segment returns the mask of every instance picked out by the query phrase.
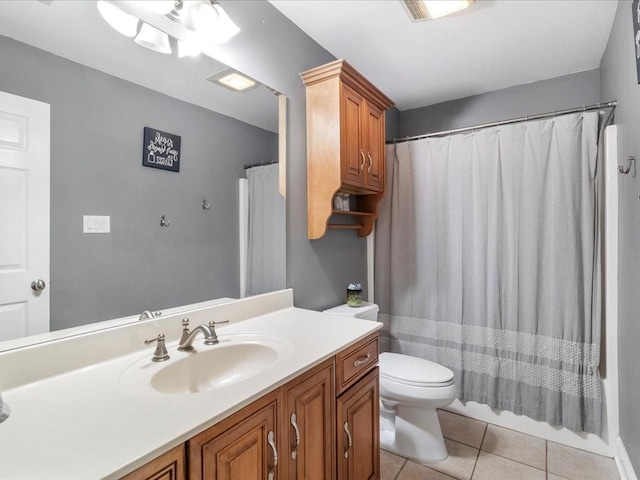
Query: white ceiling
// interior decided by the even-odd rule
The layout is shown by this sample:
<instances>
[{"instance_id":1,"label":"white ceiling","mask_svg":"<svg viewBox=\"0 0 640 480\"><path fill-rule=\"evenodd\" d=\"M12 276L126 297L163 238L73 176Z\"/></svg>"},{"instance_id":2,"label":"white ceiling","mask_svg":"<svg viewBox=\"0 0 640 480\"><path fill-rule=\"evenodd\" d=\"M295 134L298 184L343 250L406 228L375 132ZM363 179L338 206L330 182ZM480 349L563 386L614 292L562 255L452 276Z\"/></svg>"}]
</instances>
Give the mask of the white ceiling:
<instances>
[{"instance_id":1,"label":"white ceiling","mask_svg":"<svg viewBox=\"0 0 640 480\"><path fill-rule=\"evenodd\" d=\"M610 0L480 0L466 11L436 20L412 23L399 0L315 0L311 1L269 0L273 5L317 42L338 58L344 58L393 100L401 111L536 81L588 70L599 67L613 23L617 2Z\"/></svg>"},{"instance_id":2,"label":"white ceiling","mask_svg":"<svg viewBox=\"0 0 640 480\"><path fill-rule=\"evenodd\" d=\"M176 53L166 55L154 52L139 46L130 38L124 37L111 28L100 16L94 0L54 1L46 3L34 0L0 1L0 34L134 83L273 132L278 132L278 105L276 96L263 86L244 93L233 92L209 82L206 78L226 69L226 65L204 55L194 58L178 58ZM170 24L175 28L175 23L165 19Z\"/></svg>"}]
</instances>

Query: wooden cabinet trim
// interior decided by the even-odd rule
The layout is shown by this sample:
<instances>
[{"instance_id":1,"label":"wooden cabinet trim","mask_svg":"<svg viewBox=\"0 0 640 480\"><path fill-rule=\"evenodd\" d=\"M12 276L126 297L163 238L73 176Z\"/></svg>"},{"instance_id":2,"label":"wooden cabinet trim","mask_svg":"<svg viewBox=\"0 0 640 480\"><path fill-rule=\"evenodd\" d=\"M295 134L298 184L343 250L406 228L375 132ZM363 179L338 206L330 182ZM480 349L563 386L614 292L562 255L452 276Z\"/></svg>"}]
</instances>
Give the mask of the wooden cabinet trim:
<instances>
[{"instance_id":1,"label":"wooden cabinet trim","mask_svg":"<svg viewBox=\"0 0 640 480\"><path fill-rule=\"evenodd\" d=\"M366 373L377 365L379 348L378 343L378 334L376 333L367 337L359 342L336 355L336 391L339 395L360 379Z\"/></svg>"},{"instance_id":2,"label":"wooden cabinet trim","mask_svg":"<svg viewBox=\"0 0 640 480\"><path fill-rule=\"evenodd\" d=\"M282 454L283 478L291 480L297 479L316 480L333 480L335 475L335 390L334 359L331 358L283 387L284 392L281 413L281 429L283 439ZM296 413L296 423L300 437L300 444L296 447L296 432L291 422L291 413ZM291 453L296 448L296 458L293 460ZM305 414L310 414L312 418L307 418Z\"/></svg>"},{"instance_id":3,"label":"wooden cabinet trim","mask_svg":"<svg viewBox=\"0 0 640 480\"><path fill-rule=\"evenodd\" d=\"M337 398L336 415L337 426L341 427L348 421L352 443L349 448L349 439L343 429L338 431L336 444L337 448L337 480L378 480L380 475L379 434L379 382L378 369L377 367ZM365 469L371 467L366 473L357 469ZM349 453L348 458L343 454L348 449ZM361 428L364 423L365 429Z\"/></svg>"},{"instance_id":4,"label":"wooden cabinet trim","mask_svg":"<svg viewBox=\"0 0 640 480\"><path fill-rule=\"evenodd\" d=\"M250 422L253 416L259 415L266 409L273 408L274 415L273 422L273 428L278 444L278 451L281 451L280 444L281 440L278 434L277 417L276 413L281 400L281 389L277 389L276 391L269 393L218 423L187 441L187 448L189 471L189 480L203 480L202 474L204 470L204 458L205 450L208 444L217 438L244 423Z\"/></svg>"},{"instance_id":5,"label":"wooden cabinet trim","mask_svg":"<svg viewBox=\"0 0 640 480\"><path fill-rule=\"evenodd\" d=\"M372 102L382 110L386 110L394 106L394 102L383 93L347 62L343 58L333 62L311 69L300 74L305 85L308 86L323 82L332 78L339 77L342 81L371 99Z\"/></svg>"},{"instance_id":6,"label":"wooden cabinet trim","mask_svg":"<svg viewBox=\"0 0 640 480\"><path fill-rule=\"evenodd\" d=\"M163 454L145 465L121 478L121 480L186 480L185 444L183 443Z\"/></svg>"}]
</instances>

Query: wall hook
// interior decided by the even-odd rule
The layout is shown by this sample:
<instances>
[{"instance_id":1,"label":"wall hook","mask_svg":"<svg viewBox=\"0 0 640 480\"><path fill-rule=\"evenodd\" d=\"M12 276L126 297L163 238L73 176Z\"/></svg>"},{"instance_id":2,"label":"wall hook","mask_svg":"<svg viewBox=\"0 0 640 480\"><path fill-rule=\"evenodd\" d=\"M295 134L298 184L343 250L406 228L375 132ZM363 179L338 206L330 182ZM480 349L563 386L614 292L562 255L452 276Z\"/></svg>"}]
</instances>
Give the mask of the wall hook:
<instances>
[{"instance_id":1,"label":"wall hook","mask_svg":"<svg viewBox=\"0 0 640 480\"><path fill-rule=\"evenodd\" d=\"M209 210L211 207L211 203L204 199L202 203L202 208L206 210Z\"/></svg>"},{"instance_id":2,"label":"wall hook","mask_svg":"<svg viewBox=\"0 0 640 480\"><path fill-rule=\"evenodd\" d=\"M629 156L628 159L629 164L628 165L626 169L621 165L618 166L618 173L626 175L630 172L633 167L632 179L636 177L636 157L634 156Z\"/></svg>"},{"instance_id":3,"label":"wall hook","mask_svg":"<svg viewBox=\"0 0 640 480\"><path fill-rule=\"evenodd\" d=\"M160 224L161 227L169 227L171 222L167 220L166 219L164 213L161 217Z\"/></svg>"}]
</instances>

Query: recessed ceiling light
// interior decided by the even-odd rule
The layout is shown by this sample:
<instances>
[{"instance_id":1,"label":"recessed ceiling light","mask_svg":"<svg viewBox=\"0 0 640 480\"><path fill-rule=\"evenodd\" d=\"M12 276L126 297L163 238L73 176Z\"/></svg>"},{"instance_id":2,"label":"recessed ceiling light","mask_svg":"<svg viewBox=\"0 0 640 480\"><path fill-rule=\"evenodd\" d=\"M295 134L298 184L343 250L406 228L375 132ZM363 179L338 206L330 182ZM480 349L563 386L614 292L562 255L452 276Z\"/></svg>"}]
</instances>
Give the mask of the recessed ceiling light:
<instances>
[{"instance_id":1,"label":"recessed ceiling light","mask_svg":"<svg viewBox=\"0 0 640 480\"><path fill-rule=\"evenodd\" d=\"M259 85L256 81L233 69L228 69L208 78L207 80L234 91L245 92Z\"/></svg>"},{"instance_id":2,"label":"recessed ceiling light","mask_svg":"<svg viewBox=\"0 0 640 480\"><path fill-rule=\"evenodd\" d=\"M473 4L475 0L401 0L412 19L416 21L435 19L463 10Z\"/></svg>"}]
</instances>

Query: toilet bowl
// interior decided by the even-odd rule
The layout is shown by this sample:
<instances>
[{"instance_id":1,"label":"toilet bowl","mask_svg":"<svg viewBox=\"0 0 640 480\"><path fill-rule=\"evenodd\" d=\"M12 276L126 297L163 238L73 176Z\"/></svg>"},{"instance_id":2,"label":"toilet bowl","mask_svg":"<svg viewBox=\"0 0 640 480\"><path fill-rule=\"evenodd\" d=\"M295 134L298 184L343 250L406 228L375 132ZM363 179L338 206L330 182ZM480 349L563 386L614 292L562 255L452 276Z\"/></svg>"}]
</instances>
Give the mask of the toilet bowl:
<instances>
[{"instance_id":1,"label":"toilet bowl","mask_svg":"<svg viewBox=\"0 0 640 480\"><path fill-rule=\"evenodd\" d=\"M448 456L436 410L451 404L458 394L452 371L442 365L423 359L402 354L384 352L379 355L380 387L380 443L382 448L393 453L422 462L441 460ZM377 320L378 306L364 301L361 307L350 307L344 304L324 312L372 320Z\"/></svg>"}]
</instances>

